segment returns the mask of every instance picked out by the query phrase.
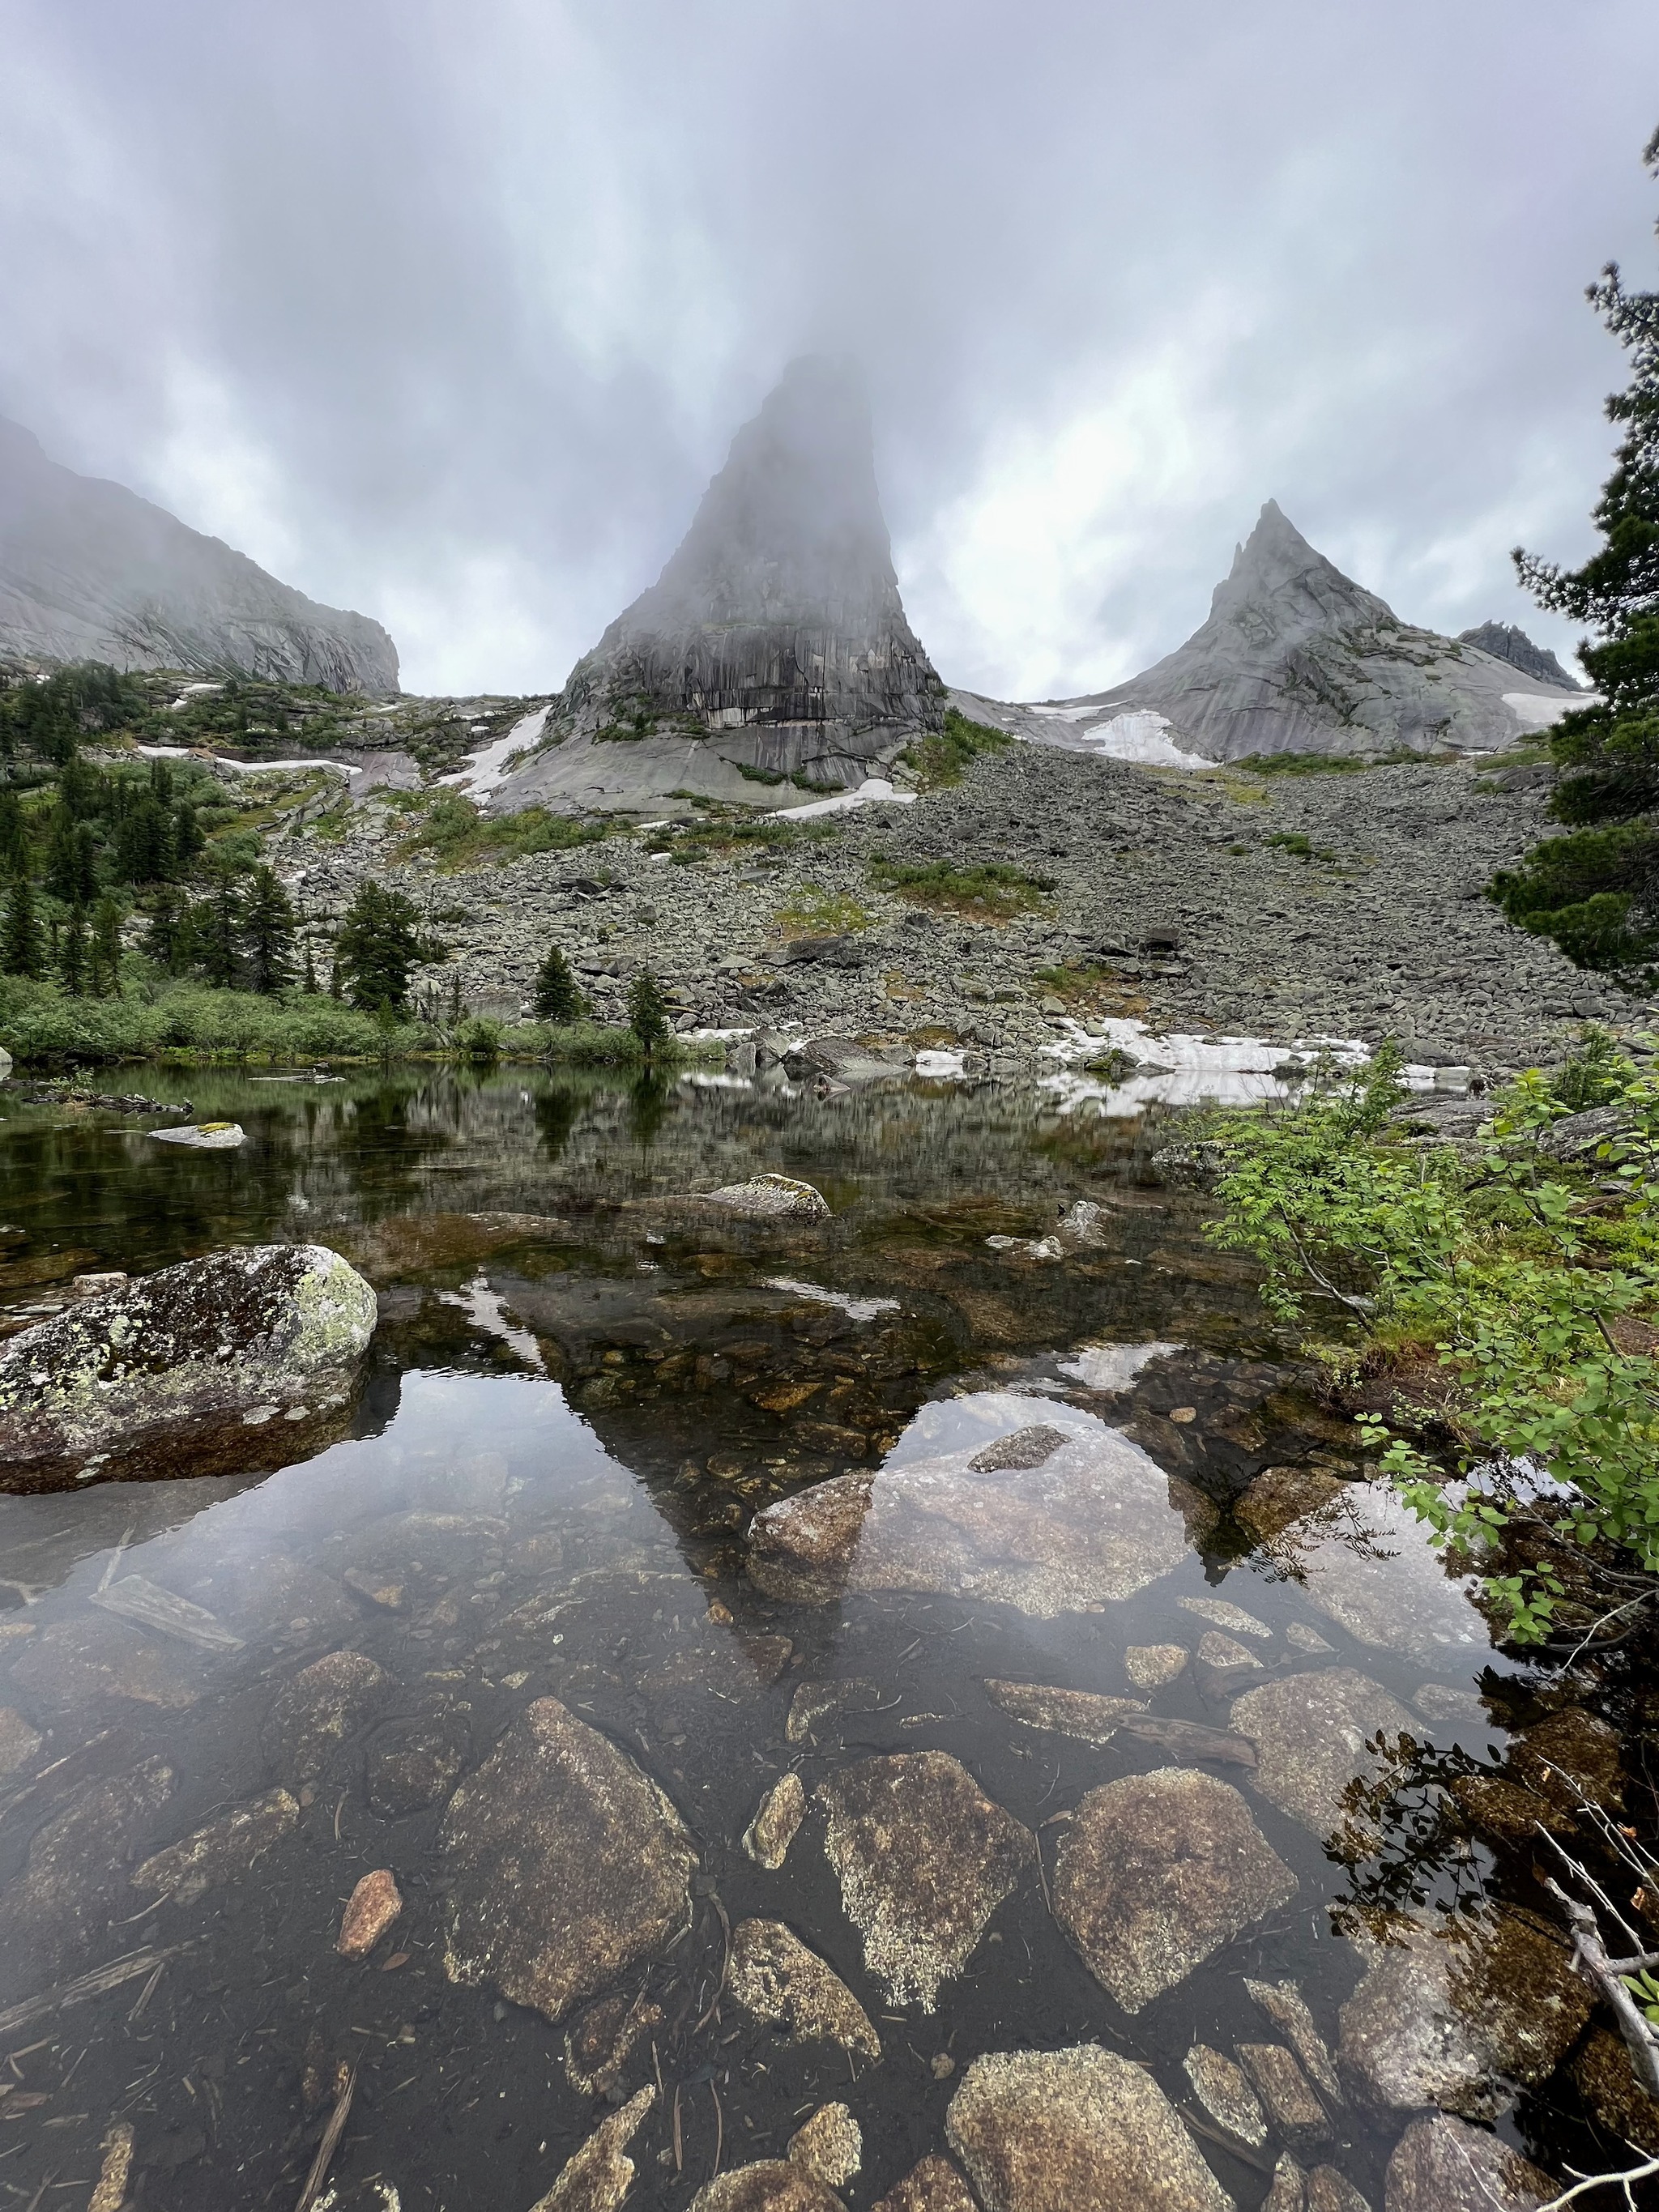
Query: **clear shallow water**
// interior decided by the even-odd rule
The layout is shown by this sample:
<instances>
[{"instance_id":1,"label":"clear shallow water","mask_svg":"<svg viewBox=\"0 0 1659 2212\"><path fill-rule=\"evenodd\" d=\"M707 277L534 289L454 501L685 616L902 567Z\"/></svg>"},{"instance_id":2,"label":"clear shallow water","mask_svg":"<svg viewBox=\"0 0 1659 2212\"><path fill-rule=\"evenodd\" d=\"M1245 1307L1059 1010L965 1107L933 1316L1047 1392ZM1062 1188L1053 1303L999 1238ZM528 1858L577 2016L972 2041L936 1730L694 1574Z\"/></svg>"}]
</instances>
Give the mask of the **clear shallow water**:
<instances>
[{"instance_id":1,"label":"clear shallow water","mask_svg":"<svg viewBox=\"0 0 1659 2212\"><path fill-rule=\"evenodd\" d=\"M659 2013L617 2087L662 2087L634 2143L633 2206L684 2207L720 2166L775 2156L818 2104L845 2100L864 2130L863 2169L840 2193L864 2207L943 2143L947 2106L980 2052L1098 2043L1139 2063L1195 2121L1218 2180L1240 2206L1260 2204L1284 2133L1243 2153L1218 2143L1182 2068L1188 2048L1277 2041L1244 1983L1296 1981L1331 2046L1388 1913L1455 1906L1478 1923L1512 1878L1498 1854L1423 1814L1424 1774L1484 1763L1540 1711L1530 1680L1491 1654L1482 1619L1405 1522L1366 1489L1266 1534L1237 1505L1267 1467L1328 1480L1350 1471L1349 1442L1274 1352L1244 1268L1205 1245L1195 1200L1156 1188L1148 1164L1170 1125L1073 1119L1009 1092L889 1091L825 1102L690 1085L660 1094L403 1074L312 1088L191 1075L196 1109L250 1131L240 1152L180 1155L110 1121L15 1110L0 1130L1 1296L22 1320L78 1270L153 1267L223 1242L311 1237L344 1250L375 1282L382 1317L353 1435L307 1463L205 1484L118 1485L69 1497L0 1499L0 1700L40 1742L0 1784L0 2002L15 2087L0 2102L0 2187L89 2191L112 2118L135 2130L134 2203L191 2208L297 2200L343 2060L357 2083L331 2173L340 2205L533 2206L608 2106L571 2083L561 2021L448 1978L446 1929L466 1881L441 1844L446 1804L538 1698L558 1698L665 1791L697 1848L689 1926L609 1985ZM1152 1571L1127 1594L1040 1616L982 1588L868 1587L817 1606L768 1595L747 1572L745 1533L754 1512L846 1474L953 1465L1036 1425L1143 1470ZM1121 1778L1192 1765L1233 1788L1295 1887L1162 1994L1127 2012L1084 1960L1050 1909L1067 1830L1088 1792ZM893 2001L846 1911L812 1790L872 1756L945 1753L1040 1846L933 2009ZM1239 1736L1235 1703L1254 1689L1347 1668L1394 1701L1414 1741L1351 1865L1250 1766L1121 1733L1099 1744L1014 1719L984 1685L1012 1681L1143 1699L1152 1716ZM880 2063L782 2039L720 1990L731 1929L781 1918L849 1984L882 2041ZM761 1232L688 1219L659 1200L770 1168L809 1177L836 1208L823 1230ZM133 1886L150 1856L282 1788L295 1808L264 1849L191 1896ZM1387 2156L1412 2115L1353 2095L1297 2154L1335 2166L1378 2209ZM380 1670L333 1735L298 1741L283 1701L302 1669L344 1650ZM365 1962L336 1954L342 1906L362 1875L392 1869L404 1910ZM767 1872L741 1846L763 1795L793 1766L810 1808L782 1868ZM1501 2123L1547 2160L1580 2150L1572 2088L1558 2075ZM199 1607L221 1632L213 1649L111 1609L131 1577ZM1045 1263L985 1240L1042 1237L1079 1197L1107 1205L1105 1243ZM1161 1644L1191 1655L1174 1680L1137 1688L1125 1654ZM803 1685L868 1685L807 1726L789 1725ZM1200 1654L1218 1599L1251 1617L1215 1666ZM77 1977L124 1961L118 1987L77 1996Z\"/></svg>"}]
</instances>

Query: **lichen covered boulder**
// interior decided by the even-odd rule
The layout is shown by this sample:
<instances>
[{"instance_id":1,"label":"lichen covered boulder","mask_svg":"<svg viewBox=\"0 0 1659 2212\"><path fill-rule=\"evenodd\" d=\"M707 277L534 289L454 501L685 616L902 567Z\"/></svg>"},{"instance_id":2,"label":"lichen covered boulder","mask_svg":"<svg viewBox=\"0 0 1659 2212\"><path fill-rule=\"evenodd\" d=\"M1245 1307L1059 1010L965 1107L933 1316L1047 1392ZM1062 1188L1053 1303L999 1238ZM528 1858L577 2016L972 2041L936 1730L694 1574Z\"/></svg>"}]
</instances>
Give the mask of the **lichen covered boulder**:
<instances>
[{"instance_id":1,"label":"lichen covered boulder","mask_svg":"<svg viewBox=\"0 0 1659 2212\"><path fill-rule=\"evenodd\" d=\"M342 1431L378 1312L374 1290L340 1255L321 1246L266 1245L233 1249L176 1265L72 1306L12 1338L0 1352L0 1487L14 1492L67 1488L93 1480L140 1480L240 1472L303 1456Z\"/></svg>"}]
</instances>

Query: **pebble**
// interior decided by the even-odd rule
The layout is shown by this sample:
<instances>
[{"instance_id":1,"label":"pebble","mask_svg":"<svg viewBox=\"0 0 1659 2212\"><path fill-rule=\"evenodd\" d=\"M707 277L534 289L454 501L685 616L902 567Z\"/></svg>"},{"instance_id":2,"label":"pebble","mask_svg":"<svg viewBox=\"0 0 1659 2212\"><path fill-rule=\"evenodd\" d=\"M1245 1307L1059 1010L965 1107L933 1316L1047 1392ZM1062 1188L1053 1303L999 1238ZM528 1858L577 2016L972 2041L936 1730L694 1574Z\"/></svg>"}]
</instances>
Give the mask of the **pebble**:
<instances>
[{"instance_id":1,"label":"pebble","mask_svg":"<svg viewBox=\"0 0 1659 2212\"><path fill-rule=\"evenodd\" d=\"M784 1775L764 1796L743 1838L743 1848L750 1859L770 1872L781 1869L805 1814L805 1795L799 1775L792 1770Z\"/></svg>"},{"instance_id":2,"label":"pebble","mask_svg":"<svg viewBox=\"0 0 1659 2212\"><path fill-rule=\"evenodd\" d=\"M339 1954L353 1960L365 1959L403 1911L403 1900L392 1872L381 1868L364 1875L355 1886L343 1912L337 1943Z\"/></svg>"}]
</instances>

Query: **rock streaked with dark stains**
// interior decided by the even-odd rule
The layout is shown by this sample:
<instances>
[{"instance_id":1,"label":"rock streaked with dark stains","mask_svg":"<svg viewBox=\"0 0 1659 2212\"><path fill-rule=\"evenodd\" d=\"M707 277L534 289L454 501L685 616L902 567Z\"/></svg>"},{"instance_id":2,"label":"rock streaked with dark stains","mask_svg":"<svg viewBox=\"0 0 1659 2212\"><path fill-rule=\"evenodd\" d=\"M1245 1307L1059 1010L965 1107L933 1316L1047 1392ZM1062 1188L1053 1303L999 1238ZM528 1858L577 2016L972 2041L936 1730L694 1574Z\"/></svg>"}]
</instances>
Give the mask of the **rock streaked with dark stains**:
<instances>
[{"instance_id":1,"label":"rock streaked with dark stains","mask_svg":"<svg viewBox=\"0 0 1659 2212\"><path fill-rule=\"evenodd\" d=\"M661 2008L641 1993L630 2001L624 1996L603 1999L584 2009L564 2035L564 2063L567 2079L580 2095L609 2097L613 2094L631 2057L641 2044L664 2020Z\"/></svg>"},{"instance_id":2,"label":"rock streaked with dark stains","mask_svg":"<svg viewBox=\"0 0 1659 2212\"><path fill-rule=\"evenodd\" d=\"M825 1852L841 1883L843 1908L863 1939L866 1966L885 1988L891 2002L933 2010L941 1982L960 1973L998 1905L1012 1894L1036 1856L1035 1839L1022 1825L985 1795L967 1769L948 1753L921 1752L872 1758L843 1768L820 1784L812 1794L826 1814Z\"/></svg>"},{"instance_id":3,"label":"rock streaked with dark stains","mask_svg":"<svg viewBox=\"0 0 1659 2212\"><path fill-rule=\"evenodd\" d=\"M845 1680L801 1684L793 1692L786 1721L786 1738L790 1743L798 1745L812 1741L818 1723L848 1710L872 1712L880 1699L879 1686L866 1678L852 1678Z\"/></svg>"},{"instance_id":4,"label":"rock streaked with dark stains","mask_svg":"<svg viewBox=\"0 0 1659 2212\"><path fill-rule=\"evenodd\" d=\"M1097 1746L1111 1741L1125 1717L1144 1713L1146 1701L991 1679L983 1686L994 1705L1026 1727L1059 1733Z\"/></svg>"},{"instance_id":5,"label":"rock streaked with dark stains","mask_svg":"<svg viewBox=\"0 0 1659 2212\"><path fill-rule=\"evenodd\" d=\"M795 2041L829 2040L874 2062L882 2056L878 2034L856 1997L830 1966L780 1921L750 1918L733 1931L726 1986L734 2001L756 2017L784 2031Z\"/></svg>"},{"instance_id":6,"label":"rock streaked with dark stains","mask_svg":"<svg viewBox=\"0 0 1659 2212\"><path fill-rule=\"evenodd\" d=\"M16 1984L26 1988L52 1981L64 1966L86 1956L106 1941L111 1917L130 1921L132 1910L128 1875L135 1844L173 1792L174 1771L161 1759L151 1758L128 1771L91 1783L65 1808L46 1821L32 1838L23 1869L0 1892L0 1952L11 1958Z\"/></svg>"},{"instance_id":7,"label":"rock streaked with dark stains","mask_svg":"<svg viewBox=\"0 0 1659 2212\"><path fill-rule=\"evenodd\" d=\"M1375 2102L1402 2111L1433 2105L1473 2119L1492 2119L1506 2108L1516 2087L1531 2087L1547 2078L1574 2044L1591 2014L1593 1999L1559 1943L1518 1913L1504 1911L1489 1920L1462 1923L1453 1935L1407 1923L1398 1925L1340 2014L1340 2060Z\"/></svg>"},{"instance_id":8,"label":"rock streaked with dark stains","mask_svg":"<svg viewBox=\"0 0 1659 2212\"><path fill-rule=\"evenodd\" d=\"M1338 2104L1345 2101L1337 2072L1328 2047L1297 1986L1289 1980L1275 1984L1246 1978L1244 1985L1248 1995L1291 2047L1325 2097Z\"/></svg>"},{"instance_id":9,"label":"rock streaked with dark stains","mask_svg":"<svg viewBox=\"0 0 1659 2212\"><path fill-rule=\"evenodd\" d=\"M1443 2114L1414 2123L1397 2143L1386 2171L1384 2212L1534 2212L1558 2194L1558 2186L1543 2172L1490 2132Z\"/></svg>"},{"instance_id":10,"label":"rock streaked with dark stains","mask_svg":"<svg viewBox=\"0 0 1659 2212\"><path fill-rule=\"evenodd\" d=\"M636 2167L626 2151L656 2100L655 2086L648 2085L603 2121L562 2168L550 2190L532 2208L532 2212L617 2212L630 2191Z\"/></svg>"},{"instance_id":11,"label":"rock streaked with dark stains","mask_svg":"<svg viewBox=\"0 0 1659 2212\"><path fill-rule=\"evenodd\" d=\"M1336 2167L1322 2164L1308 2175L1305 2197L1306 2212L1372 2212L1368 2201Z\"/></svg>"},{"instance_id":12,"label":"rock streaked with dark stains","mask_svg":"<svg viewBox=\"0 0 1659 2212\"><path fill-rule=\"evenodd\" d=\"M968 1462L969 1472L979 1474L1027 1470L1042 1466L1066 1440L1066 1432L1045 1424L1031 1425L998 1439L975 1454Z\"/></svg>"},{"instance_id":13,"label":"rock streaked with dark stains","mask_svg":"<svg viewBox=\"0 0 1659 2212\"><path fill-rule=\"evenodd\" d=\"M844 2187L855 2178L863 2163L863 2133L846 2104L834 2101L821 2107L789 2138L785 2156L832 2189Z\"/></svg>"},{"instance_id":14,"label":"rock streaked with dark stains","mask_svg":"<svg viewBox=\"0 0 1659 2212\"><path fill-rule=\"evenodd\" d=\"M383 1818L396 1819L422 1809L448 1796L469 1754L471 1735L465 1714L441 1713L391 1722L374 1732L365 1760L368 1796L371 1808Z\"/></svg>"},{"instance_id":15,"label":"rock streaked with dark stains","mask_svg":"<svg viewBox=\"0 0 1659 2212\"><path fill-rule=\"evenodd\" d=\"M1188 1554L1185 1523L1170 1502L1170 1481L1139 1449L1116 1431L1069 1436L1036 1467L974 1473L968 1451L832 1480L768 1507L750 1526L749 1572L757 1585L771 1596L806 1603L827 1603L848 1592L898 1591L959 1595L1005 1603L1042 1619L1132 1595L1162 1577Z\"/></svg>"},{"instance_id":16,"label":"rock streaked with dark stains","mask_svg":"<svg viewBox=\"0 0 1659 2212\"><path fill-rule=\"evenodd\" d=\"M847 2212L843 2200L817 2178L788 2160L763 2160L720 2176L703 2187L691 2202L690 2212Z\"/></svg>"},{"instance_id":17,"label":"rock streaked with dark stains","mask_svg":"<svg viewBox=\"0 0 1659 2212\"><path fill-rule=\"evenodd\" d=\"M987 2212L1232 2212L1233 2201L1221 2187L1164 2094L1146 2073L1115 2052L1089 2044L1060 2051L988 2054L971 2064L946 2113L946 2136Z\"/></svg>"},{"instance_id":18,"label":"rock streaked with dark stains","mask_svg":"<svg viewBox=\"0 0 1659 2212\"><path fill-rule=\"evenodd\" d=\"M741 1184L724 1187L702 1195L699 1204L720 1207L743 1218L799 1224L817 1224L829 1218L830 1209L823 1196L812 1185L785 1175L773 1173L760 1175Z\"/></svg>"},{"instance_id":19,"label":"rock streaked with dark stains","mask_svg":"<svg viewBox=\"0 0 1659 2212\"><path fill-rule=\"evenodd\" d=\"M60 1311L0 1346L0 1482L11 1492L67 1488L83 1481L244 1471L254 1452L294 1457L345 1410L376 1320L375 1293L342 1257L321 1246L267 1245L234 1249L177 1265Z\"/></svg>"},{"instance_id":20,"label":"rock streaked with dark stains","mask_svg":"<svg viewBox=\"0 0 1659 2212\"><path fill-rule=\"evenodd\" d=\"M1199 2043L1188 2051L1182 2067L1201 2106L1218 2127L1251 2146L1261 2146L1267 2139L1267 2121L1259 2101L1242 2070L1220 2052Z\"/></svg>"},{"instance_id":21,"label":"rock streaked with dark stains","mask_svg":"<svg viewBox=\"0 0 1659 2212\"><path fill-rule=\"evenodd\" d=\"M335 1948L341 1955L355 1961L366 1958L403 1912L403 1899L391 1869L378 1868L363 1875L355 1886L343 1912Z\"/></svg>"},{"instance_id":22,"label":"rock streaked with dark stains","mask_svg":"<svg viewBox=\"0 0 1659 2212\"><path fill-rule=\"evenodd\" d=\"M438 1839L453 1882L448 1905L445 1969L457 1984L495 1985L503 1996L556 2021L574 2004L597 1995L688 1923L696 1849L670 1800L630 1758L550 1697L530 1704L477 1771L457 1790L444 1816Z\"/></svg>"},{"instance_id":23,"label":"rock streaked with dark stains","mask_svg":"<svg viewBox=\"0 0 1659 2212\"><path fill-rule=\"evenodd\" d=\"M15 1708L0 1706L0 1778L8 1777L31 1765L40 1749L45 1738Z\"/></svg>"},{"instance_id":24,"label":"rock streaked with dark stains","mask_svg":"<svg viewBox=\"0 0 1659 2212\"><path fill-rule=\"evenodd\" d=\"M1176 1644L1127 1647L1124 1653L1125 1672L1136 1688L1154 1689L1177 1679L1188 1665L1189 1654L1186 1647Z\"/></svg>"},{"instance_id":25,"label":"rock streaked with dark stains","mask_svg":"<svg viewBox=\"0 0 1659 2212\"><path fill-rule=\"evenodd\" d=\"M872 2212L978 2212L960 2172L947 2160L935 2155L925 2158L872 2208Z\"/></svg>"},{"instance_id":26,"label":"rock streaked with dark stains","mask_svg":"<svg viewBox=\"0 0 1659 2212\"><path fill-rule=\"evenodd\" d=\"M1237 2047L1239 2060L1279 2135L1301 2146L1328 2138L1331 2130L1327 2112L1292 2052L1281 2045L1242 2041Z\"/></svg>"},{"instance_id":27,"label":"rock streaked with dark stains","mask_svg":"<svg viewBox=\"0 0 1659 2212\"><path fill-rule=\"evenodd\" d=\"M1297 1878L1266 1843L1239 1791L1215 1777L1184 1768L1167 1768L1115 1781L1086 1795L1060 1838L1053 1885L1054 1915L1096 1978L1127 2013L1137 2013L1297 1890Z\"/></svg>"},{"instance_id":28,"label":"rock streaked with dark stains","mask_svg":"<svg viewBox=\"0 0 1659 2212\"><path fill-rule=\"evenodd\" d=\"M355 1651L341 1650L325 1655L296 1674L276 1696L264 1729L265 1755L286 1783L299 1784L315 1781L327 1768L341 1745L360 1727L393 1684L391 1677L373 1659Z\"/></svg>"},{"instance_id":29,"label":"rock streaked with dark stains","mask_svg":"<svg viewBox=\"0 0 1659 2212\"><path fill-rule=\"evenodd\" d=\"M805 1814L805 1789L799 1774L792 1771L785 1774L765 1796L742 1840L746 1856L768 1871L780 1870Z\"/></svg>"},{"instance_id":30,"label":"rock streaked with dark stains","mask_svg":"<svg viewBox=\"0 0 1659 2212\"><path fill-rule=\"evenodd\" d=\"M153 1891L179 1905L190 1904L216 1885L246 1877L260 1857L294 1828L299 1815L298 1802L285 1790L276 1789L233 1811L149 1858L132 1875L132 1887L141 1891Z\"/></svg>"},{"instance_id":31,"label":"rock streaked with dark stains","mask_svg":"<svg viewBox=\"0 0 1659 2212\"><path fill-rule=\"evenodd\" d=\"M1334 1668L1285 1677L1247 1692L1235 1701L1229 1716L1232 1730L1255 1743L1258 1758L1254 1785L1270 1801L1322 1839L1340 1828L1345 1818L1344 1796L1352 1781L1377 1771L1371 1741L1380 1730L1389 1740L1413 1734L1419 1725L1407 1709L1379 1683L1350 1668Z\"/></svg>"}]
</instances>

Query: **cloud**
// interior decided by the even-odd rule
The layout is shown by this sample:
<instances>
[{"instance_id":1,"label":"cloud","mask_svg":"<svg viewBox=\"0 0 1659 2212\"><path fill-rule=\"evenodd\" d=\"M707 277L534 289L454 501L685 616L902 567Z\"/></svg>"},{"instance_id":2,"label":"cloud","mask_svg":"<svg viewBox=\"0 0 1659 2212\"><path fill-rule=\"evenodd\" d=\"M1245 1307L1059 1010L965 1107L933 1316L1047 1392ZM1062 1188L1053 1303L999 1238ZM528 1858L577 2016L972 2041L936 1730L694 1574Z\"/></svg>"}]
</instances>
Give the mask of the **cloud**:
<instances>
[{"instance_id":1,"label":"cloud","mask_svg":"<svg viewBox=\"0 0 1659 2212\"><path fill-rule=\"evenodd\" d=\"M1569 558L1581 550L1612 439L1598 406L1622 369L1581 292L1610 254L1650 277L1653 197L1636 157L1651 127L1659 21L1644 0L1565 10L1546 0L1399 0L1385 12L1307 0L1167 0L1156 10L1079 0L289 0L278 15L191 0L0 0L10 91L0 152L0 409L32 426L58 459L129 483L319 598L386 619L412 688L548 688L665 560L734 429L794 352L825 343L862 356L875 400L883 487L911 618L947 676L1003 695L1060 694L1117 680L1188 634L1263 499L1275 495L1313 541L1411 618L1454 629L1493 614L1571 646L1514 588L1506 554L1516 538Z\"/></svg>"}]
</instances>

